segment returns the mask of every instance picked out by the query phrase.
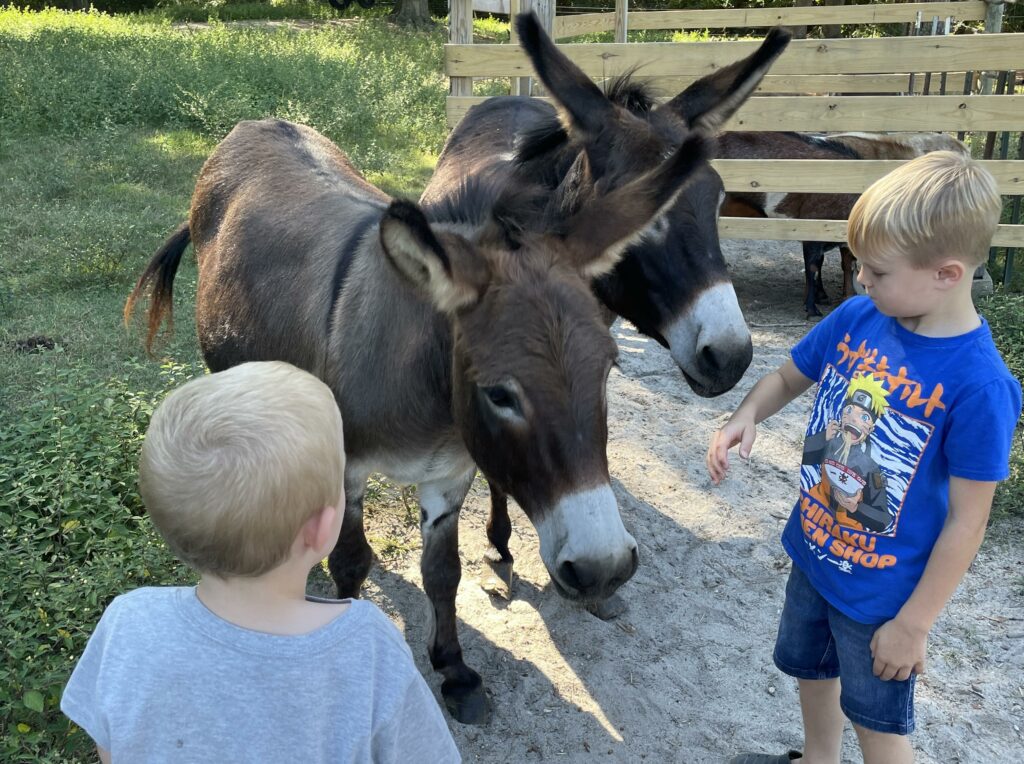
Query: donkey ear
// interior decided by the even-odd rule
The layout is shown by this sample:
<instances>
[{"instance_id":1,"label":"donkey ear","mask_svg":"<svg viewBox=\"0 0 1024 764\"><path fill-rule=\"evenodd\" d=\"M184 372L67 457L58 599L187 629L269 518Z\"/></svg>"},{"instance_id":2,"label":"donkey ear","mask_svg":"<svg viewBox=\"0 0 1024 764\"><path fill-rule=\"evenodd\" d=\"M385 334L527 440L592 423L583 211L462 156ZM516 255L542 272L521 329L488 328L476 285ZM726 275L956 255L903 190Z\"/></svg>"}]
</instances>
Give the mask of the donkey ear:
<instances>
[{"instance_id":1,"label":"donkey ear","mask_svg":"<svg viewBox=\"0 0 1024 764\"><path fill-rule=\"evenodd\" d=\"M577 267L586 277L592 278L610 271L617 263L628 246L642 235L647 226L669 206L673 203L687 182L706 161L710 152L707 138L695 132L667 159L655 169L608 193L589 203L566 223L565 241Z\"/></svg>"},{"instance_id":2,"label":"donkey ear","mask_svg":"<svg viewBox=\"0 0 1024 764\"><path fill-rule=\"evenodd\" d=\"M775 27L768 34L760 46L753 54L696 81L662 107L672 110L692 127L713 134L731 117L755 90L770 67L787 46L792 36L790 32L782 27Z\"/></svg>"},{"instance_id":3,"label":"donkey ear","mask_svg":"<svg viewBox=\"0 0 1024 764\"><path fill-rule=\"evenodd\" d=\"M438 310L450 314L477 301L485 283L483 276L484 267L478 258L471 256L469 243L454 234L444 234L445 245L435 234L420 208L412 202L396 199L390 204L380 223L380 240L385 253L397 270L428 298Z\"/></svg>"},{"instance_id":4,"label":"donkey ear","mask_svg":"<svg viewBox=\"0 0 1024 764\"><path fill-rule=\"evenodd\" d=\"M595 83L563 54L558 49L543 30L535 15L529 12L517 16L515 21L520 44L528 55L538 76L551 95L568 115L574 127L590 134L596 134L606 123L614 107Z\"/></svg>"}]
</instances>

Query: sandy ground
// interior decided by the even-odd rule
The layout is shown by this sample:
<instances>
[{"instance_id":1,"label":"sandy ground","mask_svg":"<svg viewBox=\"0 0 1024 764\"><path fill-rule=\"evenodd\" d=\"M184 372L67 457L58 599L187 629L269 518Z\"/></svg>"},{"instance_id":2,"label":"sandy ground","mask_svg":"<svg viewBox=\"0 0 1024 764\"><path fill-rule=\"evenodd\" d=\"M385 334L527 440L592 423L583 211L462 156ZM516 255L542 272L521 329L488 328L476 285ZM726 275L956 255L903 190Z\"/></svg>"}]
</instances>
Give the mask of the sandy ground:
<instances>
[{"instance_id":1,"label":"sandy ground","mask_svg":"<svg viewBox=\"0 0 1024 764\"><path fill-rule=\"evenodd\" d=\"M639 543L641 562L637 575L620 590L630 607L620 618L606 623L555 594L540 559L535 531L517 507L512 509L516 577L511 602L494 599L479 587L488 501L486 486L478 480L460 518L463 579L458 598L460 632L467 662L481 673L495 704L493 719L486 727L450 726L466 762L592 761L722 762L745 749L779 753L803 743L795 682L773 667L771 656L789 563L778 539L795 497L803 428L811 401L810 392L762 426L749 464L736 459L727 483L713 488L702 464L708 438L761 374L782 363L792 344L810 328L801 311L801 262L796 244L726 243L737 289L754 337L754 361L737 389L716 399L700 399L687 388L666 352L619 321L613 328L622 356L610 382L609 463L624 522ZM920 762L1024 762L1024 536L1019 523L994 527L966 581L931 634L928 673L919 680L916 707L919 731L912 737ZM439 697L440 678L431 671L426 654L424 619L427 600L419 587L419 553L415 549L373 569L364 594L384 608L406 634L419 666ZM838 256L828 254L826 287L838 295ZM843 762L861 761L853 733L846 728Z\"/></svg>"}]
</instances>

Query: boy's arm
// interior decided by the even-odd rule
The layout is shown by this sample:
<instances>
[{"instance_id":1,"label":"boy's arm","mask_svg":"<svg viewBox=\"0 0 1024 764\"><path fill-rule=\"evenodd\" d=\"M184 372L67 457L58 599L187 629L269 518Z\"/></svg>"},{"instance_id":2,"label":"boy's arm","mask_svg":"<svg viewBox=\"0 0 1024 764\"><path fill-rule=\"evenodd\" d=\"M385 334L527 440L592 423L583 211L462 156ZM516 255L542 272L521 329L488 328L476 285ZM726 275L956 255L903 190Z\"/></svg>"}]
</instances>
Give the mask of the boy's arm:
<instances>
[{"instance_id":1,"label":"boy's arm","mask_svg":"<svg viewBox=\"0 0 1024 764\"><path fill-rule=\"evenodd\" d=\"M97 750L99 758L102 764L111 764L111 756L110 752L103 748L97 745Z\"/></svg>"},{"instance_id":2,"label":"boy's arm","mask_svg":"<svg viewBox=\"0 0 1024 764\"><path fill-rule=\"evenodd\" d=\"M756 436L756 425L774 414L814 384L812 380L799 371L792 359L788 359L782 366L759 380L747 395L725 425L713 435L706 457L706 464L713 482L717 484L724 478L728 468L728 450L738 443L740 456L747 459Z\"/></svg>"},{"instance_id":3,"label":"boy's arm","mask_svg":"<svg viewBox=\"0 0 1024 764\"><path fill-rule=\"evenodd\" d=\"M949 509L945 524L931 552L924 572L911 596L892 620L883 624L875 633L871 643L875 675L884 680L905 680L913 673L923 673L925 669L925 646L928 633L937 617L953 594L976 555L983 539L991 508L996 483L950 477Z\"/></svg>"}]
</instances>

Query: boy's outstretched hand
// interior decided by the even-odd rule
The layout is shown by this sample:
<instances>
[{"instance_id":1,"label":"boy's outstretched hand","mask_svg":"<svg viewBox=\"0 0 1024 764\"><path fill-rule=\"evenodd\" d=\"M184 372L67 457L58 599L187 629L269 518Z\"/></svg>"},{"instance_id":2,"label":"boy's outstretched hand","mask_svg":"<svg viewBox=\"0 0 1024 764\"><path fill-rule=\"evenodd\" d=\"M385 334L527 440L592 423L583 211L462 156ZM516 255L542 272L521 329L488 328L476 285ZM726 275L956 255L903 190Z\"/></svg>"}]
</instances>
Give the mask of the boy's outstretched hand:
<instances>
[{"instance_id":1,"label":"boy's outstretched hand","mask_svg":"<svg viewBox=\"0 0 1024 764\"><path fill-rule=\"evenodd\" d=\"M706 456L706 463L710 477L715 485L719 484L728 471L728 452L735 444L740 444L739 453L743 459L748 458L756 436L756 426L752 419L737 419L733 418L724 426L713 434Z\"/></svg>"}]
</instances>

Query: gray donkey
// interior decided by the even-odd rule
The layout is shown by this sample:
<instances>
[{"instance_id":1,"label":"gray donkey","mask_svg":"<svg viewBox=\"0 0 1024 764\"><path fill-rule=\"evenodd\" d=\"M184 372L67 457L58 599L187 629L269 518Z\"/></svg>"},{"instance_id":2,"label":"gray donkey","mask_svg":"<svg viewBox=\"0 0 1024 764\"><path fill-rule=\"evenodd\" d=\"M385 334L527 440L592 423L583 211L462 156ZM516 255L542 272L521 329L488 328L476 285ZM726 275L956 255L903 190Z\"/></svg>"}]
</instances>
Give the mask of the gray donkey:
<instances>
[{"instance_id":1,"label":"gray donkey","mask_svg":"<svg viewBox=\"0 0 1024 764\"><path fill-rule=\"evenodd\" d=\"M617 352L589 286L592 278L614 267L625 247L677 196L687 179L705 163L705 139L699 134L682 135L671 151L567 215L547 205L548 190L523 183L505 185L499 194L468 181L457 200L428 216L414 203L391 199L364 179L336 146L310 128L274 119L240 123L216 148L200 172L188 217L152 259L124 308L127 321L139 296L150 291L148 345L171 312L173 277L190 241L198 259L197 330L205 360L212 372L251 360L284 360L319 375L334 391L344 419L347 503L340 541L328 561L341 597L357 596L373 558L363 530L363 499L367 477L374 471L420 488L423 586L433 607L428 651L434 668L443 674L442 693L454 718L476 724L488 719L489 703L479 675L464 663L456 629L455 598L460 576L458 514L477 468L518 502L537 528L542 556L556 590L567 599L603 601L634 574L638 563L637 544L622 524L608 475L605 384ZM536 28L529 54L549 75L552 95L571 113L580 109L578 72Z\"/></svg>"}]
</instances>

